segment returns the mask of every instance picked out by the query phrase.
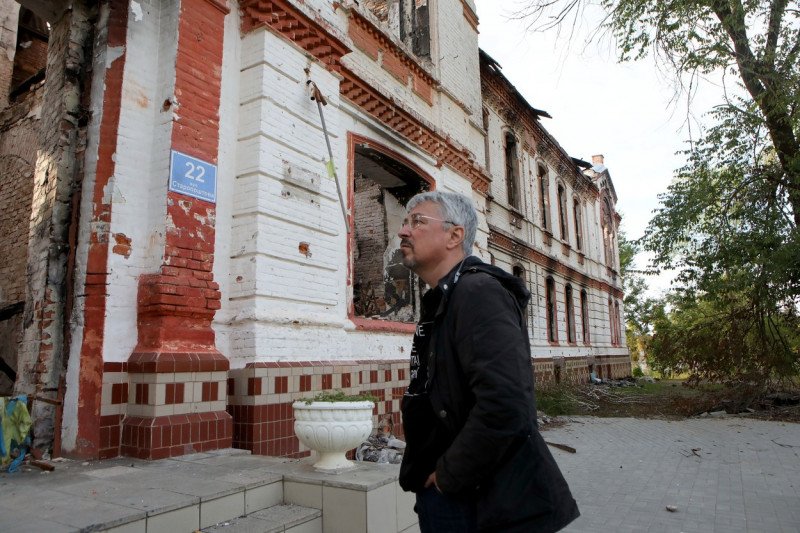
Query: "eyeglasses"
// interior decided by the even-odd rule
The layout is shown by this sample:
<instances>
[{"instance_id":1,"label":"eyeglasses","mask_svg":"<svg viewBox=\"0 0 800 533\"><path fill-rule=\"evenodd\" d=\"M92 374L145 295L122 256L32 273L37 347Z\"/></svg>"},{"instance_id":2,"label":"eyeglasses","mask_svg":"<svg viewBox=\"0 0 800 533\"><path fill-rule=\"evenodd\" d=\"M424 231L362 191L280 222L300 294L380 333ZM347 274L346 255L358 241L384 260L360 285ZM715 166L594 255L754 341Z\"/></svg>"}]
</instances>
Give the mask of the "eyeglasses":
<instances>
[{"instance_id":1,"label":"eyeglasses","mask_svg":"<svg viewBox=\"0 0 800 533\"><path fill-rule=\"evenodd\" d=\"M405 218L402 222L401 229L407 225L413 230L416 230L420 225L427 224L428 220L434 221L438 221L444 223L454 225L458 225L451 221L440 219L424 215L417 213L413 213L409 218Z\"/></svg>"}]
</instances>

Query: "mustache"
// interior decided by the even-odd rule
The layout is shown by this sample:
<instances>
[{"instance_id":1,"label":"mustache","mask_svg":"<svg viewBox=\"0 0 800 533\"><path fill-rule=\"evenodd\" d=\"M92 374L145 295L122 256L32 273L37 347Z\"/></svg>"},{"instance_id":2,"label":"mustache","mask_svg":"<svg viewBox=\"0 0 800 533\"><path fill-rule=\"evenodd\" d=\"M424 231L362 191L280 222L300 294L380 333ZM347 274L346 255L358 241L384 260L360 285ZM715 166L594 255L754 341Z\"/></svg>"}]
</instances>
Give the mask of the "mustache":
<instances>
[{"instance_id":1,"label":"mustache","mask_svg":"<svg viewBox=\"0 0 800 533\"><path fill-rule=\"evenodd\" d=\"M413 249L414 246L413 245L408 239L401 239L401 243L400 244L401 246L405 244Z\"/></svg>"}]
</instances>

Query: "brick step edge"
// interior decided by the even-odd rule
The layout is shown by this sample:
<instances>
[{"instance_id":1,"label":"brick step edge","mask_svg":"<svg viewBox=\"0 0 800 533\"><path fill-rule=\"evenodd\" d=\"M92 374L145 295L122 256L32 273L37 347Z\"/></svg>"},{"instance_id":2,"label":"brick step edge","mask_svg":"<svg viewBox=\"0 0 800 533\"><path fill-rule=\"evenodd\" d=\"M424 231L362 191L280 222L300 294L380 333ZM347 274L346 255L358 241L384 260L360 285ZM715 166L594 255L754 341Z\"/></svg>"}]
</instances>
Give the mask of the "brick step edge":
<instances>
[{"instance_id":1,"label":"brick step edge","mask_svg":"<svg viewBox=\"0 0 800 533\"><path fill-rule=\"evenodd\" d=\"M321 510L309 508L296 505L277 505L250 514L245 516L225 521L201 530L204 533L270 533L291 532L294 527L317 520L317 524L307 524L312 527L303 528L303 531L322 531Z\"/></svg>"}]
</instances>

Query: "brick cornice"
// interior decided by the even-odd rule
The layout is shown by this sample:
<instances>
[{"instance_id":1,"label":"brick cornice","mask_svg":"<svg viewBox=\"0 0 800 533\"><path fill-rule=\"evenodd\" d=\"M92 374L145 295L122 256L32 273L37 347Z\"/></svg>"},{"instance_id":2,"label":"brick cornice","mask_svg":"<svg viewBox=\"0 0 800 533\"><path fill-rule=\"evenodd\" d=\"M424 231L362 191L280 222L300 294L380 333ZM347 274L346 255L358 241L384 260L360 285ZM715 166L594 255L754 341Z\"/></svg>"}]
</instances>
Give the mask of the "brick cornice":
<instances>
[{"instance_id":1,"label":"brick cornice","mask_svg":"<svg viewBox=\"0 0 800 533\"><path fill-rule=\"evenodd\" d=\"M412 72L414 76L421 78L426 83L434 87L440 84L435 78L419 65L418 61L412 57L400 46L387 37L383 31L376 26L369 20L356 10L350 10L350 23L356 25L369 34L372 38L376 40L383 51L384 55L389 54L393 55L396 59Z\"/></svg>"},{"instance_id":2,"label":"brick cornice","mask_svg":"<svg viewBox=\"0 0 800 533\"><path fill-rule=\"evenodd\" d=\"M343 80L340 85L340 94L345 98L398 133L423 150L437 159L439 166L446 164L471 182L474 190L486 196L491 179L488 174L475 162L473 154L465 148L457 145L447 135L441 134L411 112L401 107L393 98L383 95L374 87L348 69L342 68Z\"/></svg>"},{"instance_id":3,"label":"brick cornice","mask_svg":"<svg viewBox=\"0 0 800 533\"><path fill-rule=\"evenodd\" d=\"M519 258L529 260L539 265L557 272L569 279L586 286L590 286L610 294L621 300L624 296L621 290L604 281L595 279L569 266L546 254L534 249L529 245L522 241L504 234L490 225L490 233L488 239L489 244L501 249Z\"/></svg>"},{"instance_id":4,"label":"brick cornice","mask_svg":"<svg viewBox=\"0 0 800 533\"><path fill-rule=\"evenodd\" d=\"M286 0L245 0L239 5L242 12L242 30L246 33L265 26L269 27L297 45L316 58L330 70L338 72L341 67L341 57L350 52L350 48L324 28L322 24L313 20Z\"/></svg>"},{"instance_id":5,"label":"brick cornice","mask_svg":"<svg viewBox=\"0 0 800 533\"><path fill-rule=\"evenodd\" d=\"M599 193L598 188L576 168L575 164L570 157L542 125L531 108L521 101L513 87L502 75L492 72L482 63L481 68L481 84L484 104L490 106L501 118L511 126L523 127L526 132L521 144L524 150L533 157L541 157L547 160L560 176L567 178L574 189L583 192L587 192L597 197Z\"/></svg>"}]
</instances>

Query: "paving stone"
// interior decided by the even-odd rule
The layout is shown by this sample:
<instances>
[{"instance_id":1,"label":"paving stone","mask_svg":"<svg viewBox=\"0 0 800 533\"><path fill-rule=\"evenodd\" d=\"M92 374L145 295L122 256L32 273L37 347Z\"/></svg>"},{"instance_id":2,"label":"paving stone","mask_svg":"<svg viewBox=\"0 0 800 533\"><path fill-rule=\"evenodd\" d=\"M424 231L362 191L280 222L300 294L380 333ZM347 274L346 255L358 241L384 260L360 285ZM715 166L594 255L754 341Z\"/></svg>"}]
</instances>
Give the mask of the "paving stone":
<instances>
[{"instance_id":1,"label":"paving stone","mask_svg":"<svg viewBox=\"0 0 800 533\"><path fill-rule=\"evenodd\" d=\"M569 482L583 515L563 531L570 533L609 531L741 532L753 533L759 531L800 533L800 449L792 444L800 442L800 425L727 416L720 418L693 419L680 421L576 417L571 424L546 429L543 434L548 441L567 444L577 449L577 454L569 454L556 449L551 450ZM666 505L677 505L677 513L666 512Z\"/></svg>"}]
</instances>

